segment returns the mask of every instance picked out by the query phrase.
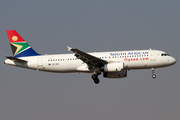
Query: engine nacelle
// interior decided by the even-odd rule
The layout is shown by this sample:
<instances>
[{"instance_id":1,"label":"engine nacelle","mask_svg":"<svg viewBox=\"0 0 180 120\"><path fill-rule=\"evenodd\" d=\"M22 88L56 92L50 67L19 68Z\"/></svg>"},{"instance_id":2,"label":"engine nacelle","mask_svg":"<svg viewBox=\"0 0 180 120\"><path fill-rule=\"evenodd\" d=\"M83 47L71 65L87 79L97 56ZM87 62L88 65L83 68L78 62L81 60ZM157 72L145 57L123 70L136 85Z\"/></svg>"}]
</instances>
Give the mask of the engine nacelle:
<instances>
[{"instance_id":1,"label":"engine nacelle","mask_svg":"<svg viewBox=\"0 0 180 120\"><path fill-rule=\"evenodd\" d=\"M107 72L115 72L122 71L124 67L124 64L122 63L108 63L110 64L105 64L104 67L104 71Z\"/></svg>"},{"instance_id":2,"label":"engine nacelle","mask_svg":"<svg viewBox=\"0 0 180 120\"><path fill-rule=\"evenodd\" d=\"M123 78L127 77L127 70L125 70L121 72L105 72L103 73L103 77L110 78Z\"/></svg>"}]
</instances>

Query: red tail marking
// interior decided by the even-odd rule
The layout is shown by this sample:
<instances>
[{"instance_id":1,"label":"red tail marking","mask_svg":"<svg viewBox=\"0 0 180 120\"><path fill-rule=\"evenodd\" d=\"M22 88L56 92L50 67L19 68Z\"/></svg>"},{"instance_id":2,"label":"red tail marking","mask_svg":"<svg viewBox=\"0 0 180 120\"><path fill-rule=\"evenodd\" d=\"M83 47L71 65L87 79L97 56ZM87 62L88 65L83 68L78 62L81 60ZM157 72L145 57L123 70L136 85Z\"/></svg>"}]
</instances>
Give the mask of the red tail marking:
<instances>
[{"instance_id":1,"label":"red tail marking","mask_svg":"<svg viewBox=\"0 0 180 120\"><path fill-rule=\"evenodd\" d=\"M25 42L25 40L14 30L7 30L6 29L9 40L10 43L15 42Z\"/></svg>"}]
</instances>

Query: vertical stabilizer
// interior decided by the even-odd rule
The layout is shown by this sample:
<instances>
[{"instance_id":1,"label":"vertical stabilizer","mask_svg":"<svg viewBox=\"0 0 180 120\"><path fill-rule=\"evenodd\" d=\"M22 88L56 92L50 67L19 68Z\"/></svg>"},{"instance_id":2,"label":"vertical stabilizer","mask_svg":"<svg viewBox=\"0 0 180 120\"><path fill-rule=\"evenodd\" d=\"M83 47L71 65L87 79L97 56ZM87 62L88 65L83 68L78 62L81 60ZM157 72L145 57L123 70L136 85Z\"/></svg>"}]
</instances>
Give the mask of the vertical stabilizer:
<instances>
[{"instance_id":1,"label":"vertical stabilizer","mask_svg":"<svg viewBox=\"0 0 180 120\"><path fill-rule=\"evenodd\" d=\"M12 50L14 57L23 57L32 56L41 55L37 53L36 53L21 36L14 30L7 30L7 33L8 37Z\"/></svg>"}]
</instances>

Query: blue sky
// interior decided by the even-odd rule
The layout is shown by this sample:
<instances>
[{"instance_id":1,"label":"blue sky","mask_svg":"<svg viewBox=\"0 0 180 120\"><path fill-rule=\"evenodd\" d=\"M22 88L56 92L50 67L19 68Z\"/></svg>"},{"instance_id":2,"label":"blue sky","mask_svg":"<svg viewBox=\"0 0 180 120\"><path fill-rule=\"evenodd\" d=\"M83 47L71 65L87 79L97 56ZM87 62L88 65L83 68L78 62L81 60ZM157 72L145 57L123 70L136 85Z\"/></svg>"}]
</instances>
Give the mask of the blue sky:
<instances>
[{"instance_id":1,"label":"blue sky","mask_svg":"<svg viewBox=\"0 0 180 120\"><path fill-rule=\"evenodd\" d=\"M126 120L171 120L179 120L180 116L180 81L179 66L180 24L180 10L179 6L180 2L175 0L171 1L167 0L155 0L147 1L139 0L135 1L129 0L90 0L78 0L74 1L70 0L43 0L45 1L35 0L28 1L20 0L2 0L0 3L1 19L0 36L1 42L0 53L1 69L0 76L1 76L0 83L0 120L32 120L32 119L47 120L71 119L76 120L92 120L96 119L101 120L108 120L110 119L117 120L121 119ZM157 77L154 81L151 77L151 70L136 70L128 71L128 77L121 79L108 79L100 76L101 83L97 85L94 84L90 74L77 73L63 74L39 72L10 66L3 64L6 55L12 55L6 32L6 30L15 29L38 53L45 54L55 54L68 53L66 46L74 47L87 52L131 50L148 49L150 48L165 51L177 59L177 63L170 67L158 69L155 70Z\"/></svg>"}]
</instances>

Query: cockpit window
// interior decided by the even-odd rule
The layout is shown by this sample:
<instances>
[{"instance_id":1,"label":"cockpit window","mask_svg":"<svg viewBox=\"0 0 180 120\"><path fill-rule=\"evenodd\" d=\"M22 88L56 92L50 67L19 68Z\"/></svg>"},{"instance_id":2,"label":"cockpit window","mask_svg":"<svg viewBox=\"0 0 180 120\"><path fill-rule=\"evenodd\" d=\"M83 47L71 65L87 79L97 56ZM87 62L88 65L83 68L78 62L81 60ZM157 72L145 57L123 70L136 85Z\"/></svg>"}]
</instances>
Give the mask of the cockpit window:
<instances>
[{"instance_id":1,"label":"cockpit window","mask_svg":"<svg viewBox=\"0 0 180 120\"><path fill-rule=\"evenodd\" d=\"M163 53L162 52L161 56L169 56L169 54Z\"/></svg>"}]
</instances>

